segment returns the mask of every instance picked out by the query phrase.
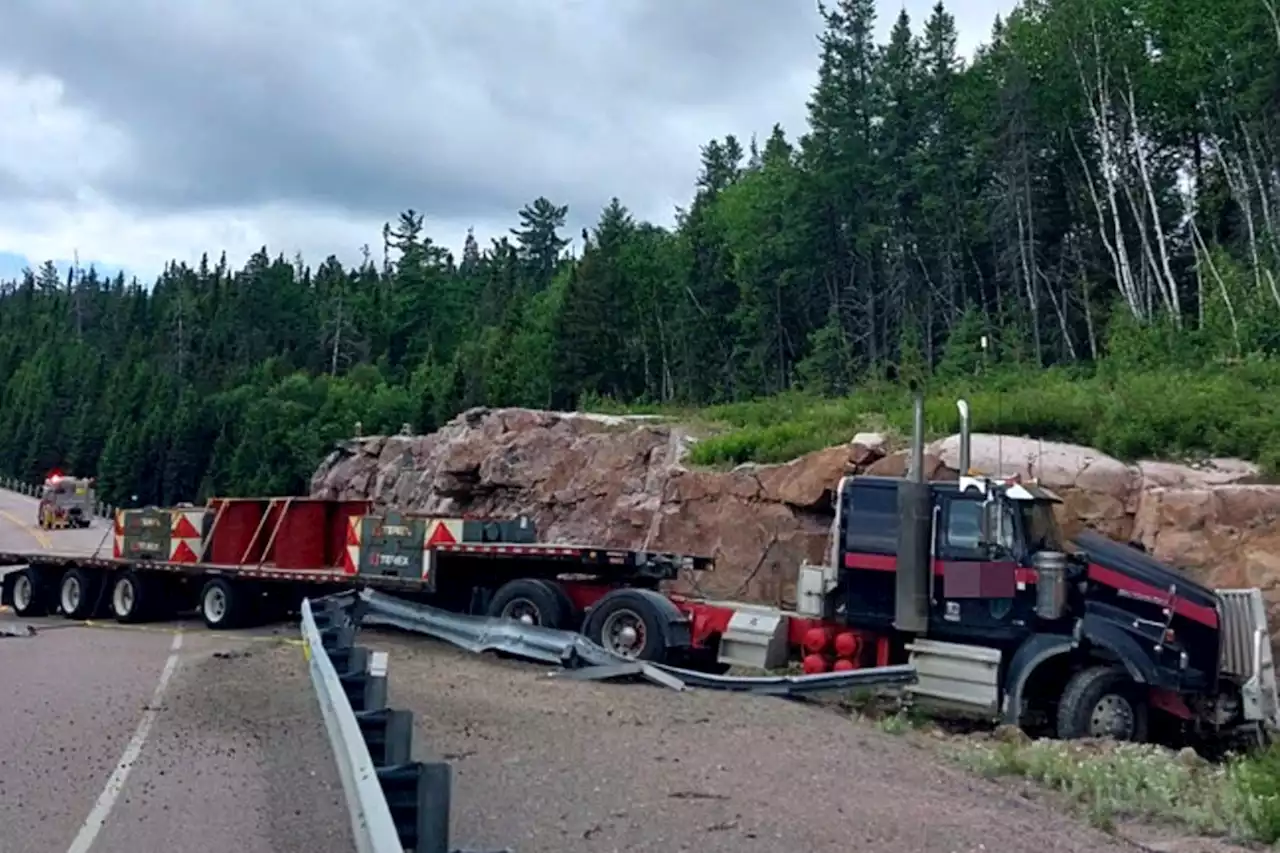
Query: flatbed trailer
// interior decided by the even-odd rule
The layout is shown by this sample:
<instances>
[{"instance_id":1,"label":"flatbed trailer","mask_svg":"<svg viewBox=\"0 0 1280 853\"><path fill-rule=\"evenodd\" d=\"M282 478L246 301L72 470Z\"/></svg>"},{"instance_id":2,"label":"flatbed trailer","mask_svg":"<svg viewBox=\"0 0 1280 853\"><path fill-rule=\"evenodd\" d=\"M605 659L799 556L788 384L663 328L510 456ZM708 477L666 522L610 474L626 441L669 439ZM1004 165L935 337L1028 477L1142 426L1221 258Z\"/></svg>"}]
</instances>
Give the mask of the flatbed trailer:
<instances>
[{"instance_id":1,"label":"flatbed trailer","mask_svg":"<svg viewBox=\"0 0 1280 853\"><path fill-rule=\"evenodd\" d=\"M369 503L297 498L218 498L203 506L117 511L111 557L45 550L0 553L0 600L22 617L58 613L73 619L108 616L124 623L164 620L195 609L210 629L227 629L284 618L297 611L303 598L366 587L456 611L492 615L587 632L600 626L585 618L584 610L611 591L618 590L626 601L641 598L640 606L678 623L681 616L657 590L684 572L712 571L715 561L703 556L563 543L538 543L529 519L450 518L375 510Z\"/></svg>"}]
</instances>

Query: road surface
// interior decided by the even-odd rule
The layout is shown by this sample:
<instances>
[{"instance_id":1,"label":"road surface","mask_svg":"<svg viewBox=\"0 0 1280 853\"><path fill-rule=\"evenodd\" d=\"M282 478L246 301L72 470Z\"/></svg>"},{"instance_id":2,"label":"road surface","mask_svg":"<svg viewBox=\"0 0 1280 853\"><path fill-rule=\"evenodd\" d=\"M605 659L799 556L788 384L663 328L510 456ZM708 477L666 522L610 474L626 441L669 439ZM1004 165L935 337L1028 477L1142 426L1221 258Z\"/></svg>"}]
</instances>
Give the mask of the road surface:
<instances>
[{"instance_id":1,"label":"road surface","mask_svg":"<svg viewBox=\"0 0 1280 853\"><path fill-rule=\"evenodd\" d=\"M701 691L678 693L651 686L563 681L548 677L548 667L477 656L419 637L368 632L359 642L389 652L389 702L415 711L415 747L447 758L454 766L453 825L454 845L476 849L511 847L521 853L672 853L776 853L780 851L874 851L878 853L1011 853L1062 851L1132 853L1134 847L950 765L944 757L829 710L780 699Z\"/></svg>"},{"instance_id":2,"label":"road surface","mask_svg":"<svg viewBox=\"0 0 1280 853\"><path fill-rule=\"evenodd\" d=\"M0 638L0 822L0 853L206 853L286 853L353 849L343 796L305 666L292 629L231 634L206 632L200 623L167 624L135 628L51 618L31 620L36 636ZM33 500L0 490L0 552L44 548L61 553L91 553L109 530L105 522L91 530L45 532L31 527L36 509ZM0 612L0 625L18 624L13 614Z\"/></svg>"}]
</instances>

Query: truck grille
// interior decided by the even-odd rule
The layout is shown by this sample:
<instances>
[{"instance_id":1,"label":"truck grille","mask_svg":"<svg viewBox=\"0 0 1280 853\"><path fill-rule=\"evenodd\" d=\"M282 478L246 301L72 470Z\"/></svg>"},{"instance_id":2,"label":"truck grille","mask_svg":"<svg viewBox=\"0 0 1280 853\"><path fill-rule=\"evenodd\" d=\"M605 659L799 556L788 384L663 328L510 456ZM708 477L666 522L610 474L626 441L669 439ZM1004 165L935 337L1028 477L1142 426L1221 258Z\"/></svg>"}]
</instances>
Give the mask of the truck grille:
<instances>
[{"instance_id":1,"label":"truck grille","mask_svg":"<svg viewBox=\"0 0 1280 853\"><path fill-rule=\"evenodd\" d=\"M1264 721L1280 729L1280 701L1277 697L1277 685L1264 601L1258 588L1216 591L1220 600L1221 636L1220 667L1223 675L1232 677L1241 683L1244 717L1249 720Z\"/></svg>"}]
</instances>

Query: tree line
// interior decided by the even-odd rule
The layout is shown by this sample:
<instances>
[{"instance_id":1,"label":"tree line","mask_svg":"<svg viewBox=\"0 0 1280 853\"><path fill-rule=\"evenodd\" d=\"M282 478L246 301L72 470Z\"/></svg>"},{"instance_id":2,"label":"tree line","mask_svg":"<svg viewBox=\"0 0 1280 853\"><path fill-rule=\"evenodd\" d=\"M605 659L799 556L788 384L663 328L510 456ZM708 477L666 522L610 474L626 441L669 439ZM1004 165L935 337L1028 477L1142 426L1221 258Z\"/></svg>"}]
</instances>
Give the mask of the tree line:
<instances>
[{"instance_id":1,"label":"tree line","mask_svg":"<svg viewBox=\"0 0 1280 853\"><path fill-rule=\"evenodd\" d=\"M1091 370L1122 344L1152 364L1229 370L1234 362L1273 356L1280 336L1280 18L1275 0L1024 0L967 63L957 58L955 20L941 2L918 27L902 11L885 45L874 42L875 0L841 0L826 8L806 129L790 137L780 125L761 138L709 140L690 202L669 229L639 220L615 197L572 254L564 234L569 209L544 196L525 205L510 233L483 246L470 234L458 257L432 240L421 213L406 209L353 268L331 256L317 266L259 250L238 270L214 254L193 265L174 261L150 285L75 268L65 277L50 263L0 287L0 471L33 478L54 467L98 474L105 498L167 503L220 493L298 493L333 440L353 433L432 429L476 404L566 408L599 403L702 406L750 399L799 388L826 395L845 394L859 383L1065 366Z\"/></svg>"}]
</instances>

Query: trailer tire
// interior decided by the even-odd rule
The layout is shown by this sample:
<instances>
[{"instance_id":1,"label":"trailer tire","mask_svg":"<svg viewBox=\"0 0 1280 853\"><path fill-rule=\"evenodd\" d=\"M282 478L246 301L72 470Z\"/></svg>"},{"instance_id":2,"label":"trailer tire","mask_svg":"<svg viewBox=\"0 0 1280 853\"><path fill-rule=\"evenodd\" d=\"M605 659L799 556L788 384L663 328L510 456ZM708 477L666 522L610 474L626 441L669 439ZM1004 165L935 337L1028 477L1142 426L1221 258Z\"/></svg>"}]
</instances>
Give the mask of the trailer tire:
<instances>
[{"instance_id":1,"label":"trailer tire","mask_svg":"<svg viewBox=\"0 0 1280 853\"><path fill-rule=\"evenodd\" d=\"M202 587L199 598L199 610L206 626L211 630L225 630L237 627L244 621L248 600L242 587L223 577L212 577Z\"/></svg>"},{"instance_id":2,"label":"trailer tire","mask_svg":"<svg viewBox=\"0 0 1280 853\"><path fill-rule=\"evenodd\" d=\"M150 601L150 584L145 583L141 575L132 571L125 571L113 580L111 587L110 608L113 616L117 622L124 624L134 624L145 621L149 615Z\"/></svg>"},{"instance_id":3,"label":"trailer tire","mask_svg":"<svg viewBox=\"0 0 1280 853\"><path fill-rule=\"evenodd\" d=\"M11 583L11 600L14 613L21 618L31 618L47 615L50 609L50 591L43 573L36 569L29 567L17 573Z\"/></svg>"},{"instance_id":4,"label":"trailer tire","mask_svg":"<svg viewBox=\"0 0 1280 853\"><path fill-rule=\"evenodd\" d=\"M656 663L664 663L673 649L682 646L687 647L687 626L682 615L669 600L655 591L639 589L617 589L604 596L591 610L582 629L583 635L612 653L631 660L640 660Z\"/></svg>"},{"instance_id":5,"label":"trailer tire","mask_svg":"<svg viewBox=\"0 0 1280 853\"><path fill-rule=\"evenodd\" d=\"M561 584L554 580L543 579L538 582L546 586L560 600L563 614L561 622L556 626L564 630L575 631L581 626L583 614L581 610L570 597Z\"/></svg>"},{"instance_id":6,"label":"trailer tire","mask_svg":"<svg viewBox=\"0 0 1280 853\"><path fill-rule=\"evenodd\" d=\"M1095 665L1077 672L1068 680L1058 705L1057 718L1058 737L1063 740L1108 737L1120 741L1146 742L1148 727L1148 708L1141 688L1132 679L1123 665Z\"/></svg>"},{"instance_id":7,"label":"trailer tire","mask_svg":"<svg viewBox=\"0 0 1280 853\"><path fill-rule=\"evenodd\" d=\"M87 570L76 567L67 570L59 581L58 592L58 605L67 619L82 620L91 618L97 608L98 580Z\"/></svg>"},{"instance_id":8,"label":"trailer tire","mask_svg":"<svg viewBox=\"0 0 1280 853\"><path fill-rule=\"evenodd\" d=\"M566 616L561 598L547 582L537 579L518 579L506 583L499 588L493 597L487 610L489 616L553 628L561 628Z\"/></svg>"}]
</instances>

